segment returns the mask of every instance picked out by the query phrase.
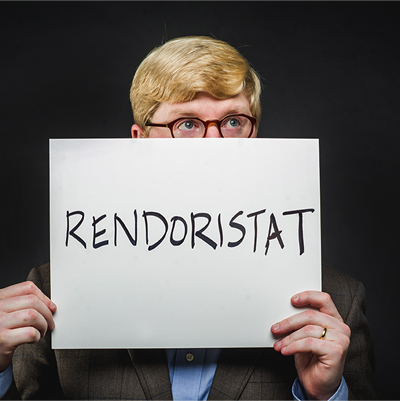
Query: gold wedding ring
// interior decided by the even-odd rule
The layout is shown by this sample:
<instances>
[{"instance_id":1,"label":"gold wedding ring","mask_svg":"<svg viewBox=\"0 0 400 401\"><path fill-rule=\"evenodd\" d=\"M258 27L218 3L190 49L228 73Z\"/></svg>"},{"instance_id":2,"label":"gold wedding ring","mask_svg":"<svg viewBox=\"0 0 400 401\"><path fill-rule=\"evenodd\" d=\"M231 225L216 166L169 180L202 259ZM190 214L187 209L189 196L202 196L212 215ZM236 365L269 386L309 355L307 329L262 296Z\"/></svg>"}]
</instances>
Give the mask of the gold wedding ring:
<instances>
[{"instance_id":1,"label":"gold wedding ring","mask_svg":"<svg viewBox=\"0 0 400 401\"><path fill-rule=\"evenodd\" d=\"M322 336L321 334L320 339L323 339L323 341L326 337L327 333L327 329L325 326L323 329Z\"/></svg>"}]
</instances>

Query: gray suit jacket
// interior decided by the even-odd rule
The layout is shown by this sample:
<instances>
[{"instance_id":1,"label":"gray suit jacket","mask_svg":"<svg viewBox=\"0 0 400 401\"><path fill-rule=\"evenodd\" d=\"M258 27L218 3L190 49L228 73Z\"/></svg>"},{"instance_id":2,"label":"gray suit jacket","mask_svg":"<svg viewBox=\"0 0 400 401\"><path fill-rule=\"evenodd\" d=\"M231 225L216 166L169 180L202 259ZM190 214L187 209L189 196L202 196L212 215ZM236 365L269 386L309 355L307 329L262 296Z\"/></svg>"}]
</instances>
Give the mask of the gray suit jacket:
<instances>
[{"instance_id":1,"label":"gray suit jacket","mask_svg":"<svg viewBox=\"0 0 400 401\"><path fill-rule=\"evenodd\" d=\"M48 333L38 344L18 346L13 359L14 382L4 398L9 399L21 398L46 399L172 399L171 388L165 350L52 350L50 345L51 337ZM221 355L208 399L292 399L291 386L297 375L294 365L293 357L284 357L271 348L264 349L223 349ZM365 308L365 293L363 285L349 276L323 266L323 290L329 293L344 320L352 330L351 342L346 361L344 376L349 388L350 398L365 399L374 399L373 369L374 357L370 330L364 314ZM28 278L32 281L48 295L50 294L49 264L33 270Z\"/></svg>"}]
</instances>

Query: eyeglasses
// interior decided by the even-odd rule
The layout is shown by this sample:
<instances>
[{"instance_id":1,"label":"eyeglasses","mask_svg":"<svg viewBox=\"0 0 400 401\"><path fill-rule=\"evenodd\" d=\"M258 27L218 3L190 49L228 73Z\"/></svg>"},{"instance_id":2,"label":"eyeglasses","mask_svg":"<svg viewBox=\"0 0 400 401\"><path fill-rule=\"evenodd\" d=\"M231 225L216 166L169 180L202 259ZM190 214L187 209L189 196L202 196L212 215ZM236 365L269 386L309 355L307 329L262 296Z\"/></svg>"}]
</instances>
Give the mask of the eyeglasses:
<instances>
[{"instance_id":1,"label":"eyeglasses","mask_svg":"<svg viewBox=\"0 0 400 401\"><path fill-rule=\"evenodd\" d=\"M216 125L221 136L225 138L249 138L253 132L256 119L244 114L236 114L224 117L222 120L212 120L204 121L198 118L180 118L169 123L164 124L150 123L146 123L146 126L169 128L173 138L203 138L207 131L208 127L212 124Z\"/></svg>"}]
</instances>

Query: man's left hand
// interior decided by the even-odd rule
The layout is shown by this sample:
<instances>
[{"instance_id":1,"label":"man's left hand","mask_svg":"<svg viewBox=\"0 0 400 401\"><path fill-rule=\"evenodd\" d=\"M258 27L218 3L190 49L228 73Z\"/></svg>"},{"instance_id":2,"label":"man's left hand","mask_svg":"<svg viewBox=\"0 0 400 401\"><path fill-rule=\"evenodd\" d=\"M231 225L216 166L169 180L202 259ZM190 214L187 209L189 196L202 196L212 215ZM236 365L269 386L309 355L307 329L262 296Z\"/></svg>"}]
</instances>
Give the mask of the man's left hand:
<instances>
[{"instance_id":1,"label":"man's left hand","mask_svg":"<svg viewBox=\"0 0 400 401\"><path fill-rule=\"evenodd\" d=\"M316 399L329 399L336 391L340 384L347 352L350 342L351 331L338 312L329 294L317 291L306 291L295 295L291 299L292 304L297 307L311 307L312 309L296 314L272 326L271 330L273 334L282 338L274 344L274 349L285 355L294 355L297 372L301 383L306 391L309 398Z\"/></svg>"}]
</instances>

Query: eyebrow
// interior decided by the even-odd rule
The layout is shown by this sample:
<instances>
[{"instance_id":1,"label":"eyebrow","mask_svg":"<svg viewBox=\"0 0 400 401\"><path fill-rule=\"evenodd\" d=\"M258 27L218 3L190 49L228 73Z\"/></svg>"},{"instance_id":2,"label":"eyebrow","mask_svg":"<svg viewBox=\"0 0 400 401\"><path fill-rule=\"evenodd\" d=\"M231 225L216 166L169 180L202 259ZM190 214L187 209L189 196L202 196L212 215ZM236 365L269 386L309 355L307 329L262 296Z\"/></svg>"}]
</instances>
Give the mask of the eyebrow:
<instances>
[{"instance_id":1,"label":"eyebrow","mask_svg":"<svg viewBox=\"0 0 400 401\"><path fill-rule=\"evenodd\" d=\"M191 110L182 110L178 108L177 108L168 113L168 119L184 117L201 118L194 112L189 111ZM249 110L245 108L240 107L238 108L233 108L228 110L221 118L223 118L230 115L241 114L249 114Z\"/></svg>"}]
</instances>

